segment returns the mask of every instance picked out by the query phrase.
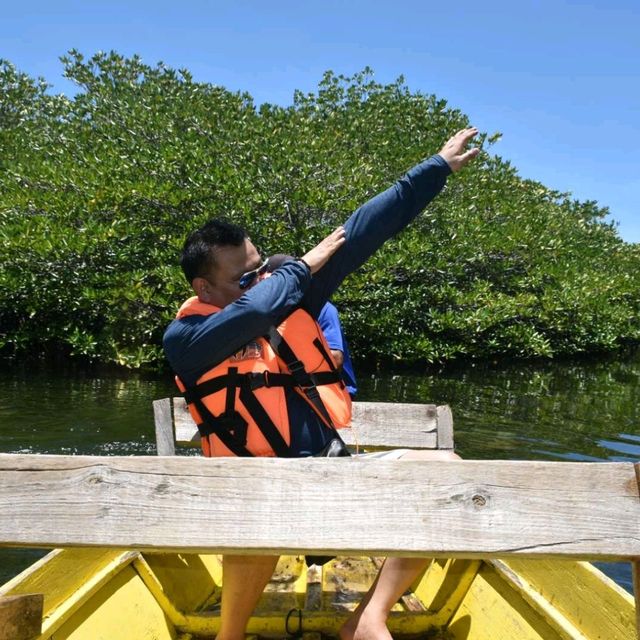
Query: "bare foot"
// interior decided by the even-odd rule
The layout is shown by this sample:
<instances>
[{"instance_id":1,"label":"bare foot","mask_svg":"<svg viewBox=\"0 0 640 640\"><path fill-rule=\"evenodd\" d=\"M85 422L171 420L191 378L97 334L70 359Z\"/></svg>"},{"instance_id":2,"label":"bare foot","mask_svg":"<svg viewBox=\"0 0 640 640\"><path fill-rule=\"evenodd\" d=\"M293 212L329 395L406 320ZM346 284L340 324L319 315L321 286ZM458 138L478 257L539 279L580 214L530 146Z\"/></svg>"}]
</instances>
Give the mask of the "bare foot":
<instances>
[{"instance_id":1,"label":"bare foot","mask_svg":"<svg viewBox=\"0 0 640 640\"><path fill-rule=\"evenodd\" d=\"M386 626L384 619L374 620L366 616L359 616L356 618L351 618L343 625L339 631L340 640L393 640L391 635Z\"/></svg>"}]
</instances>

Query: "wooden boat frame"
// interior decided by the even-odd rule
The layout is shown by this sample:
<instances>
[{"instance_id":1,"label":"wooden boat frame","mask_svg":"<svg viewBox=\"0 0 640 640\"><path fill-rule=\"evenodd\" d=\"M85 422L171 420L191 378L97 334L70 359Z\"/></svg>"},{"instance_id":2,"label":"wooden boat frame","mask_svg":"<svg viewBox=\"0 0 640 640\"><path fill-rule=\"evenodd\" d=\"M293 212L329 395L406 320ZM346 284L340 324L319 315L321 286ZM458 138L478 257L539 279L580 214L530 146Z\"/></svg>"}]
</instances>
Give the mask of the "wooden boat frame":
<instances>
[{"instance_id":1,"label":"wooden boat frame","mask_svg":"<svg viewBox=\"0 0 640 640\"><path fill-rule=\"evenodd\" d=\"M453 562L461 575L472 576L483 559L531 600L544 597L525 585L513 567L522 568L522 560L539 559L548 569L552 560L612 560L632 562L637 616L640 586L640 464L521 461L479 461L437 462L336 459L207 459L180 456L142 457L65 456L0 454L0 514L0 546L106 549L115 565L131 564L160 602L164 594L144 553L218 554L233 553L363 555L395 555L434 558L433 570ZM430 439L430 448L453 448L450 411L430 405L393 405L356 403L354 423L366 422L371 432L357 439L369 446L417 446L415 438ZM169 440L196 444L193 427L181 419L185 406L165 400L154 405L157 432L169 424L174 435L158 434L158 450L168 453ZM23 628L34 597L24 594L0 601L0 624L21 616ZM163 602L165 613L179 622L178 627L197 632L202 618L187 618L169 602ZM305 617L305 629L325 628L320 614ZM208 633L214 628L209 620L205 626ZM331 506L327 509L326 496L331 494ZM640 638L640 620L635 625Z\"/></svg>"}]
</instances>

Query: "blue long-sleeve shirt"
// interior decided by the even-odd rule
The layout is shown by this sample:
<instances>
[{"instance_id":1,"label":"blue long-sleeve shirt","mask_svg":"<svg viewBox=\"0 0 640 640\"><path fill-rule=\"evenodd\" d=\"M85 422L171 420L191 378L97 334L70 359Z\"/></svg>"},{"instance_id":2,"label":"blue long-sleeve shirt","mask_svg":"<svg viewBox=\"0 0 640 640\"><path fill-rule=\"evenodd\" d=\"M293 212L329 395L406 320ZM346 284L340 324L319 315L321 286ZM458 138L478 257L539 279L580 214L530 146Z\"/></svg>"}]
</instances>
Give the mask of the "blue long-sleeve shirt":
<instances>
[{"instance_id":1,"label":"blue long-sleeve shirt","mask_svg":"<svg viewBox=\"0 0 640 640\"><path fill-rule=\"evenodd\" d=\"M238 299L218 312L207 316L192 315L174 320L166 330L163 342L165 353L174 371L187 386L193 385L202 374L236 352L253 339L264 334L297 307L304 308L315 318L344 278L361 266L384 242L394 236L412 221L442 189L450 172L449 166L441 156L435 155L412 169L390 188L372 198L353 213L345 224L346 242L313 277L301 262L288 261ZM307 456L319 452L326 444L332 435L305 401L294 390L286 389L291 432L291 455Z\"/></svg>"}]
</instances>

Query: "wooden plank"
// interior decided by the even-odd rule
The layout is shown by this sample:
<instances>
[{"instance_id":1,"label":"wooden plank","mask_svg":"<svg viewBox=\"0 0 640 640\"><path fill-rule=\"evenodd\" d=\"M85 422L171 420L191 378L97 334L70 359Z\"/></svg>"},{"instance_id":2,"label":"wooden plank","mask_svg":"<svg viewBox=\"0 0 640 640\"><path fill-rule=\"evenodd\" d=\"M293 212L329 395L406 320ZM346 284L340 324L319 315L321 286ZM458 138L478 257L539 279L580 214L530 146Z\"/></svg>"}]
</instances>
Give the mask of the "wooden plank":
<instances>
[{"instance_id":1,"label":"wooden plank","mask_svg":"<svg viewBox=\"0 0 640 640\"><path fill-rule=\"evenodd\" d=\"M32 593L46 593L42 618L42 632L45 638L49 638L84 604L138 556L137 552L117 549L74 548L76 549L56 549L4 585L0 586L0 595L16 596Z\"/></svg>"},{"instance_id":2,"label":"wooden plank","mask_svg":"<svg viewBox=\"0 0 640 640\"><path fill-rule=\"evenodd\" d=\"M512 461L396 461L347 459L210 459L186 457L109 457L1 454L0 462L0 545L33 546L99 546L209 553L277 553L368 554L449 557L558 557L624 559L640 556L640 502L633 464Z\"/></svg>"},{"instance_id":3,"label":"wooden plank","mask_svg":"<svg viewBox=\"0 0 640 640\"><path fill-rule=\"evenodd\" d=\"M389 425L390 432L384 433L379 427L368 425L354 426L352 428L344 428L339 430L340 435L346 444L351 445L370 448L374 447L381 448L406 448L437 449L437 432L420 432L405 430L397 425Z\"/></svg>"},{"instance_id":4,"label":"wooden plank","mask_svg":"<svg viewBox=\"0 0 640 640\"><path fill-rule=\"evenodd\" d=\"M489 561L497 573L514 591L514 598L522 599L537 610L556 631L559 637L580 638L598 638L606 628L606 640L628 640L635 635L635 617L633 601L629 594L605 576L590 563L553 560L539 560L534 562L512 558L507 561L497 560Z\"/></svg>"},{"instance_id":5,"label":"wooden plank","mask_svg":"<svg viewBox=\"0 0 640 640\"><path fill-rule=\"evenodd\" d=\"M353 423L358 426L366 424L388 429L390 425L402 424L409 428L431 431L436 429L437 413L437 407L433 404L374 402L354 402L352 406L352 415Z\"/></svg>"},{"instance_id":6,"label":"wooden plank","mask_svg":"<svg viewBox=\"0 0 640 640\"><path fill-rule=\"evenodd\" d=\"M418 448L433 449L437 448L437 407L432 404L424 404L365 402L354 402L352 412L352 428L342 429L340 432L343 439L347 444L358 444L371 447Z\"/></svg>"},{"instance_id":7,"label":"wooden plank","mask_svg":"<svg viewBox=\"0 0 640 640\"><path fill-rule=\"evenodd\" d=\"M453 420L452 411L448 405L437 406L437 449L444 450L454 450Z\"/></svg>"},{"instance_id":8,"label":"wooden plank","mask_svg":"<svg viewBox=\"0 0 640 640\"><path fill-rule=\"evenodd\" d=\"M0 640L31 640L41 634L42 614L44 598L44 594L27 594L23 595L0 597Z\"/></svg>"},{"instance_id":9,"label":"wooden plank","mask_svg":"<svg viewBox=\"0 0 640 640\"><path fill-rule=\"evenodd\" d=\"M157 454L161 456L171 456L175 455L175 437L174 433L170 398L153 401L153 407L156 437L157 450Z\"/></svg>"},{"instance_id":10,"label":"wooden plank","mask_svg":"<svg viewBox=\"0 0 640 640\"><path fill-rule=\"evenodd\" d=\"M439 414L445 423L445 433L440 435L446 448L453 448L453 442L451 413L448 407L440 407L430 404L355 402L353 406L352 428L340 429L341 436L347 444L375 447L412 448L438 449L439 423ZM199 446L199 434L183 398L177 396L173 399L176 442L182 445Z\"/></svg>"}]
</instances>

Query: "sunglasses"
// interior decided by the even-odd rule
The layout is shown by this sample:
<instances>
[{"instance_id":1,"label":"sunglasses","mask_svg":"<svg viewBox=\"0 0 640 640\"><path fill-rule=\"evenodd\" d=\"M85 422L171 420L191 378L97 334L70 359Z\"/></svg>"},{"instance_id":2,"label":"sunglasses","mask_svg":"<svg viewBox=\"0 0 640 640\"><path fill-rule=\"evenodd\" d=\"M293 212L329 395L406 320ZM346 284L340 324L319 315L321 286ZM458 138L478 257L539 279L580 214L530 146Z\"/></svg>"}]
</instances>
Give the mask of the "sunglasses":
<instances>
[{"instance_id":1,"label":"sunglasses","mask_svg":"<svg viewBox=\"0 0 640 640\"><path fill-rule=\"evenodd\" d=\"M242 275L239 280L239 287L242 291L247 288L254 282L256 278L263 274L267 271L269 261L267 258L260 266L253 270L247 272Z\"/></svg>"}]
</instances>

